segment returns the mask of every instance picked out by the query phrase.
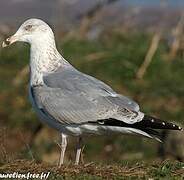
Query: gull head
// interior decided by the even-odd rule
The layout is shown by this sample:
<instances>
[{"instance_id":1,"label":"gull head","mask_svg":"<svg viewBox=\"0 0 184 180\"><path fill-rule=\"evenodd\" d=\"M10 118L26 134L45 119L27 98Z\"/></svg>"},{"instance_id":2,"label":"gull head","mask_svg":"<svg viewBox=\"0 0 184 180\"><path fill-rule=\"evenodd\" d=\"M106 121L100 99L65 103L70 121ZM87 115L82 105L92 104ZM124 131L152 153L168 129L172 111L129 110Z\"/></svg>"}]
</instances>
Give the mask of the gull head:
<instances>
[{"instance_id":1,"label":"gull head","mask_svg":"<svg viewBox=\"0 0 184 180\"><path fill-rule=\"evenodd\" d=\"M22 42L26 42L32 45L33 44L39 42L39 43L41 42L45 43L45 42L50 40L54 40L54 35L51 29L48 24L43 21L39 19L28 19L20 26L16 33L8 38L3 42L2 47L5 47L10 45L17 41Z\"/></svg>"}]
</instances>

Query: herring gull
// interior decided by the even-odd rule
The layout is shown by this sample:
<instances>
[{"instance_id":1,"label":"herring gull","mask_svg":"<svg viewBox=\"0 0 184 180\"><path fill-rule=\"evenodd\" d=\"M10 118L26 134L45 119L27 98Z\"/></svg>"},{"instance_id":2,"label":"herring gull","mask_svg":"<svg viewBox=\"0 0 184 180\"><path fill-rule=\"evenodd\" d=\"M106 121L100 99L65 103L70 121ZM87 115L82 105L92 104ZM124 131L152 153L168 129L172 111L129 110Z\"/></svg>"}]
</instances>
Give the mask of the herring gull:
<instances>
[{"instance_id":1,"label":"herring gull","mask_svg":"<svg viewBox=\"0 0 184 180\"><path fill-rule=\"evenodd\" d=\"M140 108L138 104L129 98L115 92L111 87L99 80L83 73L79 71L63 58L56 48L54 33L47 23L39 19L27 19L19 28L15 34L4 41L2 46L5 47L17 41L26 42L30 44L30 74L29 95L33 107L42 121L46 123L53 128L59 131L61 135L61 152L59 162L59 166L63 165L65 151L67 144L67 139L68 135L75 136L79 138L77 149L75 164L79 164L81 149L83 145L82 138L89 135L107 135L113 133L128 134L139 135L159 140L158 132L154 129L159 129L182 130L182 128L174 124L146 115L140 111Z\"/></svg>"}]
</instances>

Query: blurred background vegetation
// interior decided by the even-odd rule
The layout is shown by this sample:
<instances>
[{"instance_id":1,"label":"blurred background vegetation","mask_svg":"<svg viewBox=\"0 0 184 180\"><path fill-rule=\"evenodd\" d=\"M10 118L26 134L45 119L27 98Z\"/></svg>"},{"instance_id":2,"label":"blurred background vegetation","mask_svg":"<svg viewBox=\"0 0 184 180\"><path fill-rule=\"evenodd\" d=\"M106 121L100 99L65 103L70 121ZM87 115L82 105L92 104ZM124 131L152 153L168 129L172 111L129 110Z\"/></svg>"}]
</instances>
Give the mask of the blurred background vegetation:
<instances>
[{"instance_id":1,"label":"blurred background vegetation","mask_svg":"<svg viewBox=\"0 0 184 180\"><path fill-rule=\"evenodd\" d=\"M2 0L0 8L0 42L9 35L15 32L18 26L26 19L33 17L41 18L50 23L56 34L56 39L59 50L67 60L81 71L101 79L112 87L118 92L130 97L139 103L144 112L178 124L183 126L184 114L184 38L183 34L184 22L184 5L183 1L148 1L102 0L88 1L76 0L68 1L64 0L46 1L41 0L37 1L31 0L27 1L13 0L8 1ZM58 133L48 127L40 123L29 102L28 97L28 78L29 46L25 44L18 43L6 49L0 49L0 159L0 163L10 162L19 159L32 159L56 164L59 154L59 148L56 143L59 141ZM160 160L168 158L184 161L184 136L182 133L161 131L164 140L163 144L154 141L149 139L134 137L129 137L120 135L109 137L100 137L86 138L86 144L83 157L85 162L91 161L105 163L117 163L121 164L132 163L139 161L150 162L154 160ZM69 162L74 159L74 151L76 143L75 138L69 139L69 146L66 155L66 161Z\"/></svg>"}]
</instances>

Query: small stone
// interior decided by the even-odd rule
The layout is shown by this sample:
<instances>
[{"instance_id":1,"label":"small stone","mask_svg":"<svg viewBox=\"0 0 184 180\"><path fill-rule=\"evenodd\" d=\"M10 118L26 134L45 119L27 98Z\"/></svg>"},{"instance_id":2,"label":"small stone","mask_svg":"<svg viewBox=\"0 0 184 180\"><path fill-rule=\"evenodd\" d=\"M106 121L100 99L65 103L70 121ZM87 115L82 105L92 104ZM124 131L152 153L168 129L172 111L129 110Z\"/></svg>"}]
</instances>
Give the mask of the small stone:
<instances>
[{"instance_id":1,"label":"small stone","mask_svg":"<svg viewBox=\"0 0 184 180\"><path fill-rule=\"evenodd\" d=\"M165 125L165 122L162 122L163 125Z\"/></svg>"}]
</instances>

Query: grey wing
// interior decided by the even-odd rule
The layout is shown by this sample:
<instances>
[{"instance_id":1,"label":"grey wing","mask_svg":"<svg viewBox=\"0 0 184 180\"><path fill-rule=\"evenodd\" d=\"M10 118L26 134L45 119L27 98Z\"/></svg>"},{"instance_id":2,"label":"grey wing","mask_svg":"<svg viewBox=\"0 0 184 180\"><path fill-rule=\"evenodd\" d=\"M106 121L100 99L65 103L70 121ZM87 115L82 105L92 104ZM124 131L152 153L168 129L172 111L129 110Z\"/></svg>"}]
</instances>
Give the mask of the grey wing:
<instances>
[{"instance_id":1,"label":"grey wing","mask_svg":"<svg viewBox=\"0 0 184 180\"><path fill-rule=\"evenodd\" d=\"M142 113L138 112L131 111L123 105L119 106L113 102L109 96L104 97L100 97L92 99L88 95L83 93L79 94L75 94L63 91L59 88L51 88L44 86L40 87L34 87L33 90L35 100L39 108L44 112L60 122L66 124L78 124L90 122L94 122L98 120L114 118L131 124L142 120Z\"/></svg>"},{"instance_id":2,"label":"grey wing","mask_svg":"<svg viewBox=\"0 0 184 180\"><path fill-rule=\"evenodd\" d=\"M93 102L90 101L83 97L78 94L74 94L63 91L61 89L57 88L49 88L45 86L41 87L34 87L33 90L34 96L37 104L42 111L51 116L62 123L68 124L77 123L75 124L84 122L89 121L89 119L93 120L97 119L97 116L94 110L95 108Z\"/></svg>"},{"instance_id":3,"label":"grey wing","mask_svg":"<svg viewBox=\"0 0 184 180\"><path fill-rule=\"evenodd\" d=\"M123 121L127 123L134 123L142 120L142 114L138 111L131 105L127 99L115 93L111 88L100 81L79 73L70 71L69 75L65 75L69 72L62 72L48 75L44 77L45 86L39 87L34 87L34 94L36 98L36 101L40 108L47 113L62 123L66 123L70 124L75 123L75 124L84 123L91 121L96 121L102 119L107 119L112 118L117 119Z\"/></svg>"},{"instance_id":4,"label":"grey wing","mask_svg":"<svg viewBox=\"0 0 184 180\"><path fill-rule=\"evenodd\" d=\"M44 81L48 87L55 88L61 88L63 92L64 91L69 91L75 93L79 93L83 92L88 94L93 97L92 98L100 96L109 96L110 99L116 104L121 106L122 105L133 111L139 111L140 109L138 104L134 101L125 96L118 94L109 86L103 82L91 76L84 74L74 69L70 70L65 70L44 76Z\"/></svg>"}]
</instances>

